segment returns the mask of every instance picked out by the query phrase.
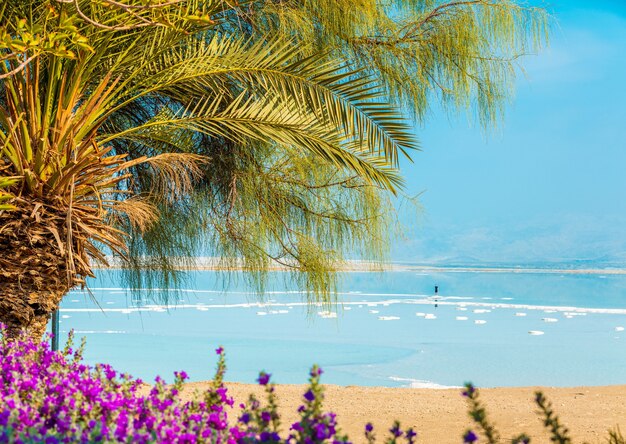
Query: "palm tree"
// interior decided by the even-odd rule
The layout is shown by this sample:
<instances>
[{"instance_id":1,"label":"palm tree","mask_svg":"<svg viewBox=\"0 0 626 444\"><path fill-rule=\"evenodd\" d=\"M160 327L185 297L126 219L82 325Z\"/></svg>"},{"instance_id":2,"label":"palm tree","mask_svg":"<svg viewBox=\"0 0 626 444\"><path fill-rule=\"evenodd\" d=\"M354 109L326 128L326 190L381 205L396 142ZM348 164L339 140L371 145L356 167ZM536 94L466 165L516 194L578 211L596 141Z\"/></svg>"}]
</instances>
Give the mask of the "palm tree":
<instances>
[{"instance_id":1,"label":"palm tree","mask_svg":"<svg viewBox=\"0 0 626 444\"><path fill-rule=\"evenodd\" d=\"M161 271L167 276L173 262L166 260L170 251L182 251L198 239L163 228L203 218L194 211L216 204L210 193L230 196L221 202L228 204L220 233L234 237L244 228L234 222L239 167L228 162L253 164L278 186L298 180L311 189L335 186L394 190L402 182L394 169L399 153L417 146L402 115L384 100L383 93L372 80L338 60L329 60L323 55L306 55L283 40L256 40L217 31L228 13L228 2L172 1L157 5L140 1L124 6L112 1L8 0L0 8L3 63L0 67L0 192L0 320L8 326L7 334L13 336L23 331L39 339L51 314L69 289L85 284L95 263L106 263L109 253L123 259L131 268ZM312 243L302 236L291 237L283 242L297 244L293 258L282 261L288 265L309 253ZM339 219L340 210L317 216L338 225L364 222ZM284 191L264 190L267 199L285 198ZM210 230L205 221L192 223L194 232ZM310 216L315 212L303 199L304 212ZM269 254L250 255L266 262ZM276 237L258 243L274 244ZM311 262L309 273L317 272ZM306 171L292 171L310 165ZM251 267L260 270L258 260Z\"/></svg>"},{"instance_id":2,"label":"palm tree","mask_svg":"<svg viewBox=\"0 0 626 444\"><path fill-rule=\"evenodd\" d=\"M484 125L494 122L510 92L517 56L540 47L546 24L544 10L521 7L511 0L389 0L108 0L5 0L0 7L0 296L0 319L14 336L24 329L39 338L51 313L69 289L85 284L94 267L112 258L121 263L129 288L175 288L197 254L214 254L225 269L239 268L262 292L268 271L274 264L293 272L284 274L317 301L333 302L338 269L345 257L360 256L383 260L395 222L391 196L403 187L397 170L399 158L419 146L399 106L422 120L434 99L455 108L472 108Z\"/></svg>"}]
</instances>

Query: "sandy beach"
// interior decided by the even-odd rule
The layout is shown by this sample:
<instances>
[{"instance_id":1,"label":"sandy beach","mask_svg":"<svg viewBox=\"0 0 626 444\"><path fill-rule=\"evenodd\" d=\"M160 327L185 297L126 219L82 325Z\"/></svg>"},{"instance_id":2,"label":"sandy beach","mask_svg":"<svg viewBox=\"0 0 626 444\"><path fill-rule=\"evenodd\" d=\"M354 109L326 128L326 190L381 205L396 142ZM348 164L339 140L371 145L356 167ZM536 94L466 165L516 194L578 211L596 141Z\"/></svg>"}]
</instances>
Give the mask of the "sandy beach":
<instances>
[{"instance_id":1,"label":"sandy beach","mask_svg":"<svg viewBox=\"0 0 626 444\"><path fill-rule=\"evenodd\" d=\"M355 443L364 442L362 430L369 420L373 423L379 439L385 436L394 419L400 420L403 427L413 426L418 432L418 442L444 444L460 443L462 433L472 425L467 413L466 399L461 396L461 389L412 389L350 386L346 387L326 385L325 409L337 412L339 424ZM626 431L626 386L603 386L596 387L552 388L544 387L502 388L482 389L480 393L491 419L495 423L504 439L512 437L522 432L528 433L536 444L550 443L549 437L535 412L534 392L539 389L548 397L563 422L570 430L575 443L606 443L607 431L621 423ZM299 385L278 385L277 391L284 430L296 419L295 412L300 402L304 387ZM237 404L246 400L250 392L262 397L262 388L252 385L228 383L229 393L234 397ZM189 383L183 397L193 396L193 391L204 388L207 383Z\"/></svg>"}]
</instances>

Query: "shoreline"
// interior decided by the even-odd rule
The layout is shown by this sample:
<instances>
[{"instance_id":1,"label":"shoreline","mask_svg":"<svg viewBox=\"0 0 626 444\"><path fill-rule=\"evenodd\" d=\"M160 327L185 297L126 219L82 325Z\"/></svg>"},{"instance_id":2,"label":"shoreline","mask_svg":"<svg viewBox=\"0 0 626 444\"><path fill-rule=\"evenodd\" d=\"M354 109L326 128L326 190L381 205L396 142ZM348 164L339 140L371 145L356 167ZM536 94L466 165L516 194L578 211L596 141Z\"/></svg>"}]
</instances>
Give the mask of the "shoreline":
<instances>
[{"instance_id":1,"label":"shoreline","mask_svg":"<svg viewBox=\"0 0 626 444\"><path fill-rule=\"evenodd\" d=\"M444 265L424 265L396 263L392 262L383 264L364 261L346 261L343 266L334 271L347 273L354 272L406 272L429 273L503 273L526 274L557 274L580 275L626 275L626 268L613 267L601 268L577 268L506 266L466 266ZM218 258L200 257L193 259L197 261L191 268L181 264L178 270L197 271L251 271L237 264L237 260L228 267ZM124 268L119 261L108 257L109 265L94 264L93 269L120 269ZM282 266L268 267L266 271L288 271L288 267ZM190 259L181 258L183 264Z\"/></svg>"},{"instance_id":2,"label":"shoreline","mask_svg":"<svg viewBox=\"0 0 626 444\"><path fill-rule=\"evenodd\" d=\"M324 411L336 412L340 428L355 443L364 443L363 428L371 420L379 442L388 436L388 430L396 419L400 420L402 428L414 427L418 434L417 443L436 444L457 444L462 442L462 434L469 428L476 430L468 416L466 399L461 395L461 389L397 388L324 385L325 391ZM555 387L504 387L480 389L480 398L487 411L488 417L495 425L505 441L524 432L530 436L533 444L550 443L549 436L544 429L534 402L534 391L541 390L553 406L561 421L570 431L574 442L602 443L606 441L609 429L613 429L621 422L626 428L626 385L553 388ZM306 385L276 385L282 430L286 431L297 418L295 414ZM264 399L262 387L255 385L225 382L229 395L235 398L235 408L228 413L230 417L236 418L240 410L237 406L242 402L247 402L248 394L253 393L260 399ZM184 400L192 397L195 390L201 390L207 386L207 382L186 382L182 396Z\"/></svg>"}]
</instances>

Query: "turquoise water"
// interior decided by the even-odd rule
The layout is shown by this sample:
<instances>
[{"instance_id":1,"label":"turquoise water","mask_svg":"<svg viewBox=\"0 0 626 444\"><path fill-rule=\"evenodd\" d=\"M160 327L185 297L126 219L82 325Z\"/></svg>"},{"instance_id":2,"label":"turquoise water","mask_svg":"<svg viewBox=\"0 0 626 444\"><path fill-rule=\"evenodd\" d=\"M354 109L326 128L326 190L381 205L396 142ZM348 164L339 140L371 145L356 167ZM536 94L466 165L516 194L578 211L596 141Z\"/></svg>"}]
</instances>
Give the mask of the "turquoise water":
<instances>
[{"instance_id":1,"label":"turquoise water","mask_svg":"<svg viewBox=\"0 0 626 444\"><path fill-rule=\"evenodd\" d=\"M173 371L185 369L194 381L210 379L215 362L214 349L221 344L227 351L228 367L227 380L252 383L261 369L271 372L278 383L305 383L309 367L315 362L325 369L323 381L330 384L420 387L458 386L469 380L482 387L543 385L560 386L626 384L626 275L572 275L553 273L516 273L450 272L429 274L412 271L344 274L336 316L320 307L307 308L301 293L281 286L278 272L262 304L253 294L235 282L224 292L214 271L192 272L193 282L170 306L133 302L120 285L117 271L103 271L90 284L93 299L87 292L71 292L61 306L61 333L75 329L78 336L87 336L87 362L109 362L117 368L150 381L158 374L171 381ZM435 302L432 291L439 284L440 296Z\"/></svg>"}]
</instances>

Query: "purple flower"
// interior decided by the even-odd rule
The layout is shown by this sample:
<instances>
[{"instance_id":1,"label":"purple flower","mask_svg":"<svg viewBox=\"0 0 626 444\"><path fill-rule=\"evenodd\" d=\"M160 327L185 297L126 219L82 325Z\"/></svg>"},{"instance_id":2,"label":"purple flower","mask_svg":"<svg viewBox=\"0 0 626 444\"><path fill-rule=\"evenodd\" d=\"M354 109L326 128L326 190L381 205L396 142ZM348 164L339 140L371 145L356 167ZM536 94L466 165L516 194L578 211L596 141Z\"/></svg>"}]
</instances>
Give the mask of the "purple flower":
<instances>
[{"instance_id":1,"label":"purple flower","mask_svg":"<svg viewBox=\"0 0 626 444\"><path fill-rule=\"evenodd\" d=\"M217 355L222 355L224 351L224 350L222 346L218 347L215 351Z\"/></svg>"},{"instance_id":2,"label":"purple flower","mask_svg":"<svg viewBox=\"0 0 626 444\"><path fill-rule=\"evenodd\" d=\"M281 439L277 432L262 432L259 437L261 442L280 442Z\"/></svg>"},{"instance_id":3,"label":"purple flower","mask_svg":"<svg viewBox=\"0 0 626 444\"><path fill-rule=\"evenodd\" d=\"M389 431L391 432L394 437L400 437L403 433L400 428L399 423L396 423Z\"/></svg>"},{"instance_id":4,"label":"purple flower","mask_svg":"<svg viewBox=\"0 0 626 444\"><path fill-rule=\"evenodd\" d=\"M261 417L262 421L266 422L266 423L270 422L271 418L271 416L270 412L266 411L264 411L261 413Z\"/></svg>"},{"instance_id":5,"label":"purple flower","mask_svg":"<svg viewBox=\"0 0 626 444\"><path fill-rule=\"evenodd\" d=\"M312 390L309 389L304 395L304 398L309 402L311 402L315 400L315 395Z\"/></svg>"},{"instance_id":6,"label":"purple flower","mask_svg":"<svg viewBox=\"0 0 626 444\"><path fill-rule=\"evenodd\" d=\"M310 374L310 376L313 377L321 376L323 372L323 370L319 367L315 366L311 369Z\"/></svg>"},{"instance_id":7,"label":"purple flower","mask_svg":"<svg viewBox=\"0 0 626 444\"><path fill-rule=\"evenodd\" d=\"M365 426L365 431L369 433L373 431L373 427L372 423L367 423Z\"/></svg>"},{"instance_id":8,"label":"purple flower","mask_svg":"<svg viewBox=\"0 0 626 444\"><path fill-rule=\"evenodd\" d=\"M409 428L406 432L406 437L409 441L411 444L414 440L414 439L417 435L413 428Z\"/></svg>"},{"instance_id":9,"label":"purple flower","mask_svg":"<svg viewBox=\"0 0 626 444\"><path fill-rule=\"evenodd\" d=\"M268 384L271 376L272 375L264 372L261 372L257 380L257 381L259 384L264 386Z\"/></svg>"},{"instance_id":10,"label":"purple flower","mask_svg":"<svg viewBox=\"0 0 626 444\"><path fill-rule=\"evenodd\" d=\"M467 385L466 383L466 388L462 393L463 396L465 397L469 397L473 395L475 391L475 389L473 385L468 383Z\"/></svg>"},{"instance_id":11,"label":"purple flower","mask_svg":"<svg viewBox=\"0 0 626 444\"><path fill-rule=\"evenodd\" d=\"M468 430L463 437L464 441L463 442L467 444L470 444L476 442L478 439L477 435L472 431L470 430Z\"/></svg>"},{"instance_id":12,"label":"purple flower","mask_svg":"<svg viewBox=\"0 0 626 444\"><path fill-rule=\"evenodd\" d=\"M245 413L240 416L239 421L240 422L244 424L248 424L250 421L250 415L249 413Z\"/></svg>"}]
</instances>

